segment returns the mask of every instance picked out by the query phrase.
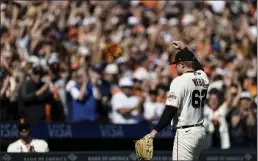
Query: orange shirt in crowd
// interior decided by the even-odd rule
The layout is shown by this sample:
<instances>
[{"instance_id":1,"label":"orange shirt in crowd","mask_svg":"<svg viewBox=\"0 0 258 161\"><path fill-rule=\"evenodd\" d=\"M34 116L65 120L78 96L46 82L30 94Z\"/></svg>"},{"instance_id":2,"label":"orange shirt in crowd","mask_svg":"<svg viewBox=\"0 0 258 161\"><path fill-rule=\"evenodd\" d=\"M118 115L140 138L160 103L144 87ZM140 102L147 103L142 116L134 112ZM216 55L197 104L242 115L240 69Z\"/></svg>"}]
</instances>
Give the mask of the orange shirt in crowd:
<instances>
[{"instance_id":1,"label":"orange shirt in crowd","mask_svg":"<svg viewBox=\"0 0 258 161\"><path fill-rule=\"evenodd\" d=\"M201 42L200 41L197 45L197 52L200 52L204 50L204 44Z\"/></svg>"},{"instance_id":2,"label":"orange shirt in crowd","mask_svg":"<svg viewBox=\"0 0 258 161\"><path fill-rule=\"evenodd\" d=\"M257 85L252 84L248 84L247 88L250 93L251 93L253 97L256 97L257 93Z\"/></svg>"},{"instance_id":3,"label":"orange shirt in crowd","mask_svg":"<svg viewBox=\"0 0 258 161\"><path fill-rule=\"evenodd\" d=\"M155 1L145 0L140 0L140 3L147 7L153 8L157 8L159 4L159 1Z\"/></svg>"}]
</instances>

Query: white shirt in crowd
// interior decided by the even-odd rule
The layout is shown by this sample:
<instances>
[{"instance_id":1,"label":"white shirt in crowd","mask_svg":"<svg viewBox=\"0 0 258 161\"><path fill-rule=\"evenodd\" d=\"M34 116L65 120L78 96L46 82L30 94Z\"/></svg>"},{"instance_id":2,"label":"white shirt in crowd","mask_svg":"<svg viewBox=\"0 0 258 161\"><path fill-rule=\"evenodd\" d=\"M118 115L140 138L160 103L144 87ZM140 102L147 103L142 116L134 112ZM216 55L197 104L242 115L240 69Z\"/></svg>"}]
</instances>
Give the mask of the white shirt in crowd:
<instances>
[{"instance_id":1,"label":"white shirt in crowd","mask_svg":"<svg viewBox=\"0 0 258 161\"><path fill-rule=\"evenodd\" d=\"M153 121L157 121L161 116L164 110L165 105L162 103L156 102L152 102L149 100L148 100L144 103L143 108L144 106L144 114L143 114L145 119L148 120L154 118L156 119Z\"/></svg>"},{"instance_id":2,"label":"white shirt in crowd","mask_svg":"<svg viewBox=\"0 0 258 161\"><path fill-rule=\"evenodd\" d=\"M140 120L139 112L136 110L132 111L130 114L124 115L124 116L120 114L117 110L123 108L130 108L134 107L139 103L139 99L137 96L133 96L129 97L124 94L123 92L119 92L112 97L111 102L112 107L112 111L110 115L110 120L111 118L112 123L119 124L135 124L139 122Z\"/></svg>"},{"instance_id":3,"label":"white shirt in crowd","mask_svg":"<svg viewBox=\"0 0 258 161\"><path fill-rule=\"evenodd\" d=\"M23 143L21 139L18 140L12 143L8 146L7 151L9 153L26 153L30 152L31 147L32 148L35 149L32 151L41 153L48 152L49 152L49 150L47 142L43 140L39 139L33 139L30 144L27 145Z\"/></svg>"},{"instance_id":4,"label":"white shirt in crowd","mask_svg":"<svg viewBox=\"0 0 258 161\"><path fill-rule=\"evenodd\" d=\"M223 103L218 109L214 111L207 105L204 106L204 126L206 130L208 133L206 140L207 146L206 144L206 148L209 148L211 145L212 140L212 135L215 129L214 130L214 125L212 121L214 119L218 120L219 124L220 124L219 129L221 141L221 147L222 149L226 149L230 147L230 141L229 136L228 127L226 119L226 116L228 112L228 109L226 103Z\"/></svg>"}]
</instances>

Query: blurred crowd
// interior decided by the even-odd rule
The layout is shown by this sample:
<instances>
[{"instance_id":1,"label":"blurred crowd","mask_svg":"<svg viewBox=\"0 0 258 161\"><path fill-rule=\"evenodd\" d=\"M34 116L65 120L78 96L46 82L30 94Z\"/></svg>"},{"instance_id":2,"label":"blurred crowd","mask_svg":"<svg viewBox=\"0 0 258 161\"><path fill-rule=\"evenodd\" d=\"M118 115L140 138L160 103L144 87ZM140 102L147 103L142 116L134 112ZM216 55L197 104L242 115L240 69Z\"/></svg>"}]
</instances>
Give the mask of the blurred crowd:
<instances>
[{"instance_id":1,"label":"blurred crowd","mask_svg":"<svg viewBox=\"0 0 258 161\"><path fill-rule=\"evenodd\" d=\"M256 64L257 42L257 20L256 1L215 1L193 2L125 0L109 1L19 1L15 2L7 1L1 3L1 24L0 28L1 44L0 84L1 108L1 121L25 119L32 123L37 123L44 121L90 122L124 124L132 124L144 122L156 123L162 113L170 83L177 75L175 67L168 65L174 58L177 51L171 46L171 41L177 40L183 41L194 53L203 66L211 82L207 102L204 108L204 125L207 131L209 147L220 147L224 149L234 146L256 146L257 98L257 68Z\"/></svg>"}]
</instances>

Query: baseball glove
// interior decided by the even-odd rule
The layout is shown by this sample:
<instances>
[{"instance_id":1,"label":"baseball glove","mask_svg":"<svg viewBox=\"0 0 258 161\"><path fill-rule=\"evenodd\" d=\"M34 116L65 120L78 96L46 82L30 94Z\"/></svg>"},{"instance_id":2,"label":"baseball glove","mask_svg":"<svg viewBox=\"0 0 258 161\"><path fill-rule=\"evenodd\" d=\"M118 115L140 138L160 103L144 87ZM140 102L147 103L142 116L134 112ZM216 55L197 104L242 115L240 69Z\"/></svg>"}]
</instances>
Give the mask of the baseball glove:
<instances>
[{"instance_id":1,"label":"baseball glove","mask_svg":"<svg viewBox=\"0 0 258 161\"><path fill-rule=\"evenodd\" d=\"M140 139L136 141L135 146L136 154L139 160L151 160L153 156L153 139L149 133L148 135L147 135Z\"/></svg>"}]
</instances>

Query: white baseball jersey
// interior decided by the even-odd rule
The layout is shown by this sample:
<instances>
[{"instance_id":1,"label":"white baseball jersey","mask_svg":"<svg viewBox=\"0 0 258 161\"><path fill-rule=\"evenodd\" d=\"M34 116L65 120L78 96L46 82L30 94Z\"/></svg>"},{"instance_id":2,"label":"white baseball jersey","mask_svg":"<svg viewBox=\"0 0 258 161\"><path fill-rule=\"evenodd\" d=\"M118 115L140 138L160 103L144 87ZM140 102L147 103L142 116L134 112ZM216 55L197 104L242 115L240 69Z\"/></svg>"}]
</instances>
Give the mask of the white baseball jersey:
<instances>
[{"instance_id":1,"label":"white baseball jersey","mask_svg":"<svg viewBox=\"0 0 258 161\"><path fill-rule=\"evenodd\" d=\"M7 152L12 153L18 153L23 152L21 153L26 153L30 152L30 149L33 148L35 152L39 152L41 153L48 152L49 150L47 142L43 140L39 139L33 139L30 144L27 145L23 143L21 139L20 139L16 141L15 142L10 144L7 149Z\"/></svg>"},{"instance_id":2,"label":"white baseball jersey","mask_svg":"<svg viewBox=\"0 0 258 161\"><path fill-rule=\"evenodd\" d=\"M185 73L180 76L176 77L171 83L170 88L170 90L167 97L166 104L167 105L173 106L178 108L177 115L176 115L171 123L173 128L175 127L179 127L188 125L192 125L200 123L202 123L204 118L203 115L203 109L206 99L209 82L207 75L201 70L199 70L195 72L189 72Z\"/></svg>"}]
</instances>

